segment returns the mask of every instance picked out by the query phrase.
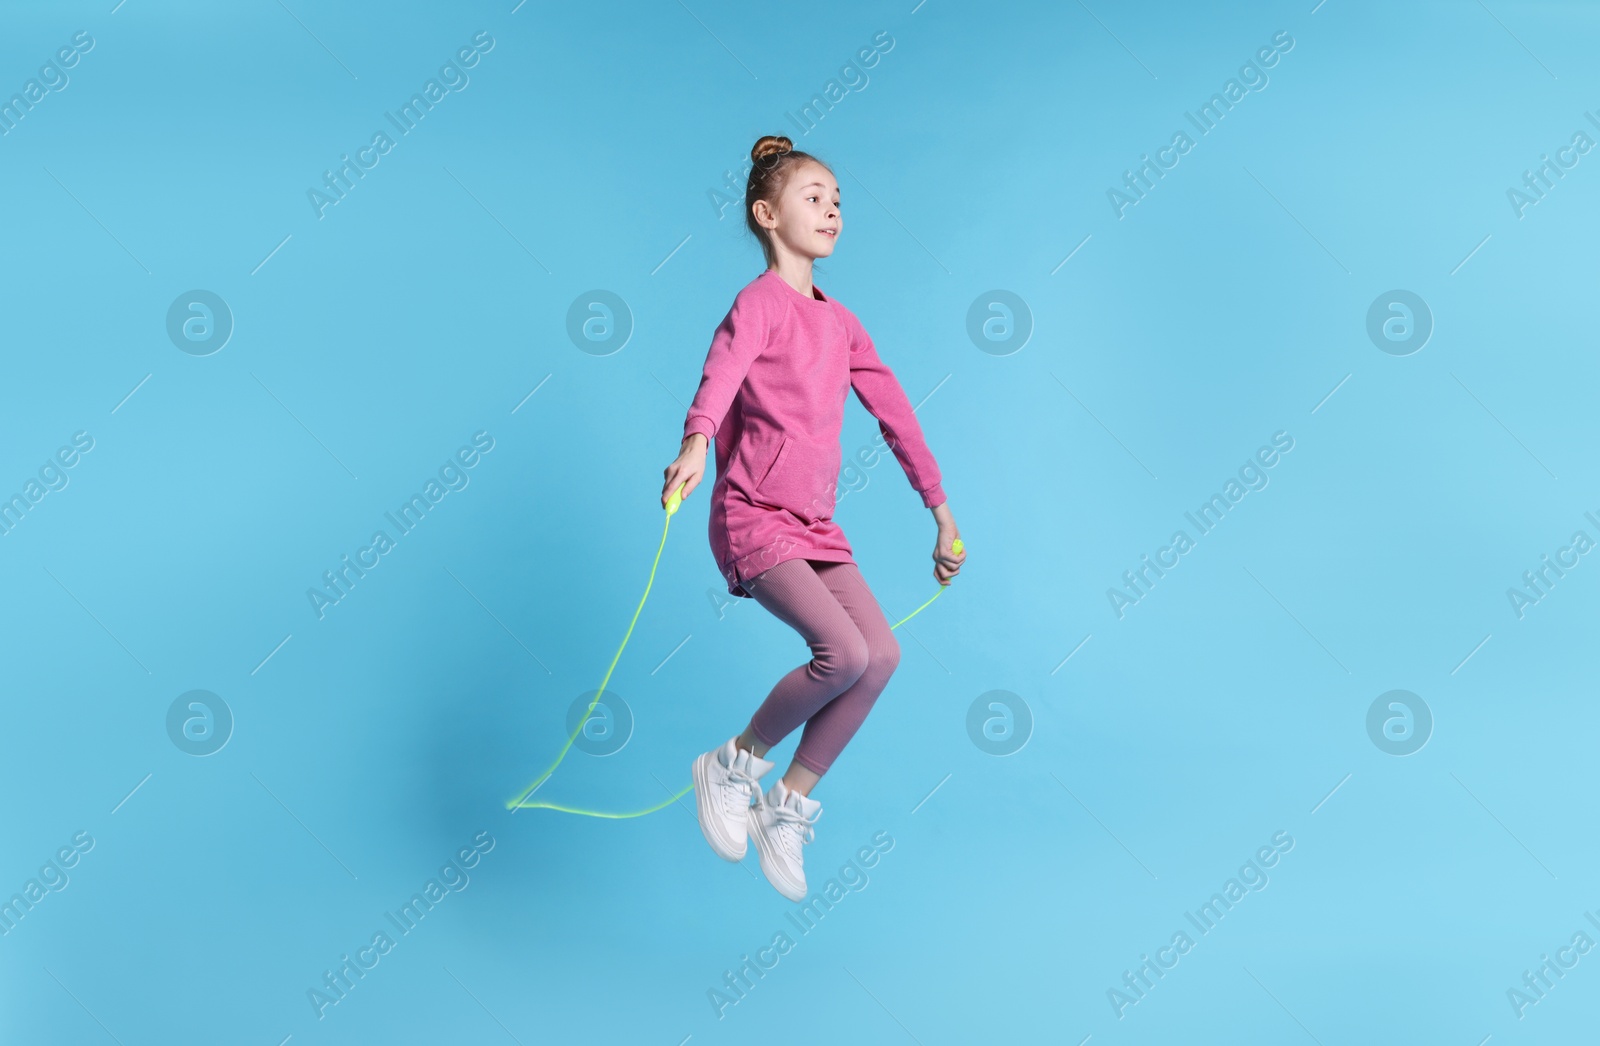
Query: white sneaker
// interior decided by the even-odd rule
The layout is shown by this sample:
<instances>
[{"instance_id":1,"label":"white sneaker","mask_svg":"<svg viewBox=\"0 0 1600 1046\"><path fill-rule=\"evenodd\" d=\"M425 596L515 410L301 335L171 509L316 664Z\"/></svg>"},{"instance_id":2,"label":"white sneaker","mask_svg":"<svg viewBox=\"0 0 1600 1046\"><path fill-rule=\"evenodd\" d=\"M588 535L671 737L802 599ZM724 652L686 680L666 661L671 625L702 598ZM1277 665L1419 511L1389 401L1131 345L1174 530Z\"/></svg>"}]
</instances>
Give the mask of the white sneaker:
<instances>
[{"instance_id":1,"label":"white sneaker","mask_svg":"<svg viewBox=\"0 0 1600 1046\"><path fill-rule=\"evenodd\" d=\"M732 862L739 862L747 852L748 831L747 812L752 801L761 795L757 779L771 769L774 763L754 756L749 750L738 748L736 735L722 745L697 757L692 766L699 823L705 838L719 857Z\"/></svg>"},{"instance_id":2,"label":"white sneaker","mask_svg":"<svg viewBox=\"0 0 1600 1046\"><path fill-rule=\"evenodd\" d=\"M807 890L803 866L802 846L814 838L813 824L820 816L822 804L787 787L781 778L749 810L749 835L755 839L762 870L768 880L783 896L796 903L804 900Z\"/></svg>"}]
</instances>

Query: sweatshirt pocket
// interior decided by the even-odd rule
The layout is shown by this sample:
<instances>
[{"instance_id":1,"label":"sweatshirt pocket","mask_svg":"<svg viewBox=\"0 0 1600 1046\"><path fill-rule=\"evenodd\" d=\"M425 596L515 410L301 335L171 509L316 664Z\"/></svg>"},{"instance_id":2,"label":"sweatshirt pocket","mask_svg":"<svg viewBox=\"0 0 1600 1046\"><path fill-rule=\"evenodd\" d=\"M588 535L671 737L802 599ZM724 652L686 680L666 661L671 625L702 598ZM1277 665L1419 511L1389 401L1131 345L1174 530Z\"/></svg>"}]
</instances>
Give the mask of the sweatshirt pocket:
<instances>
[{"instance_id":1,"label":"sweatshirt pocket","mask_svg":"<svg viewBox=\"0 0 1600 1046\"><path fill-rule=\"evenodd\" d=\"M838 449L826 447L801 439L785 435L771 464L755 487L756 499L763 504L787 510L808 524L831 518L835 503L835 491L838 475Z\"/></svg>"},{"instance_id":2,"label":"sweatshirt pocket","mask_svg":"<svg viewBox=\"0 0 1600 1046\"><path fill-rule=\"evenodd\" d=\"M752 497L759 491L767 476L772 472L783 449L781 432L748 431L735 448L730 466L730 480L743 492Z\"/></svg>"}]
</instances>

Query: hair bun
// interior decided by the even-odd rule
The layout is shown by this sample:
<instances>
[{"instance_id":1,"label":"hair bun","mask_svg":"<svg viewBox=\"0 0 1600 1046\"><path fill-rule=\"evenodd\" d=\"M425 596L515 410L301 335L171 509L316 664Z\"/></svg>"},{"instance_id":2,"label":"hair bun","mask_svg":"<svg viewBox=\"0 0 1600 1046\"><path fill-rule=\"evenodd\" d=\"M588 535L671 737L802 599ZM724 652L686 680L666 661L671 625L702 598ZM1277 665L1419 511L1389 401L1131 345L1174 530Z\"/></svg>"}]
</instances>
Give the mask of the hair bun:
<instances>
[{"instance_id":1,"label":"hair bun","mask_svg":"<svg viewBox=\"0 0 1600 1046\"><path fill-rule=\"evenodd\" d=\"M793 148L793 142L788 137L767 135L759 139L751 150L752 161L759 162L791 152Z\"/></svg>"}]
</instances>

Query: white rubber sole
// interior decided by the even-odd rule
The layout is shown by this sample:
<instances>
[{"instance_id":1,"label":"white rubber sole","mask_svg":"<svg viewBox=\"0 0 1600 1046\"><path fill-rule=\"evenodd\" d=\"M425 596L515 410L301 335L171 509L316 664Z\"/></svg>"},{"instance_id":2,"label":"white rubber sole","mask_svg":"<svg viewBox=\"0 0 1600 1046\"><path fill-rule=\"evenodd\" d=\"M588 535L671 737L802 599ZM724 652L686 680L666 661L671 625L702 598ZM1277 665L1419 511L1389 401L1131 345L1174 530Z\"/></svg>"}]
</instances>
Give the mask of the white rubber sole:
<instances>
[{"instance_id":1,"label":"white rubber sole","mask_svg":"<svg viewBox=\"0 0 1600 1046\"><path fill-rule=\"evenodd\" d=\"M762 871L771 885L788 900L798 903L804 901L806 894L806 884L803 878L798 882L787 873L786 864L777 856L773 842L769 839L757 816L754 805L747 816L749 836L754 839Z\"/></svg>"},{"instance_id":2,"label":"white rubber sole","mask_svg":"<svg viewBox=\"0 0 1600 1046\"><path fill-rule=\"evenodd\" d=\"M732 840L723 836L719 829L725 825L715 807L710 782L710 760L716 760L716 753L714 749L697 757L692 766L699 824L705 839L719 858L736 863L742 860L747 853L748 833L741 834L736 843Z\"/></svg>"}]
</instances>

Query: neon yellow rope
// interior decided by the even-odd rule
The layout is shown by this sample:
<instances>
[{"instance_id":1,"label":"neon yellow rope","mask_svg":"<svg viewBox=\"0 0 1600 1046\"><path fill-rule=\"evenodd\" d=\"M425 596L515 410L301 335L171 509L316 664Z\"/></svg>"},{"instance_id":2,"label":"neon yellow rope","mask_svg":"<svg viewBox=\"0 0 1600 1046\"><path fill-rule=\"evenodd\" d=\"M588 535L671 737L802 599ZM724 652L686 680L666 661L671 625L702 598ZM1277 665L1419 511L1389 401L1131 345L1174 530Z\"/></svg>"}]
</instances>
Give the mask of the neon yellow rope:
<instances>
[{"instance_id":1,"label":"neon yellow rope","mask_svg":"<svg viewBox=\"0 0 1600 1046\"><path fill-rule=\"evenodd\" d=\"M588 816L616 819L639 817L665 808L692 790L693 782L671 798L644 810L620 813L593 811L551 803L527 801L529 795L548 779L562 761L599 701L629 639L651 589L665 542L671 519L681 505L683 484L668 499L663 535L652 566L646 588L622 641L590 705L551 766L515 798L507 802L506 809L539 808ZM895 630L937 599L949 586L944 584L936 595L890 628ZM958 537L952 544L952 551L958 555L963 551L963 542Z\"/></svg>"}]
</instances>

